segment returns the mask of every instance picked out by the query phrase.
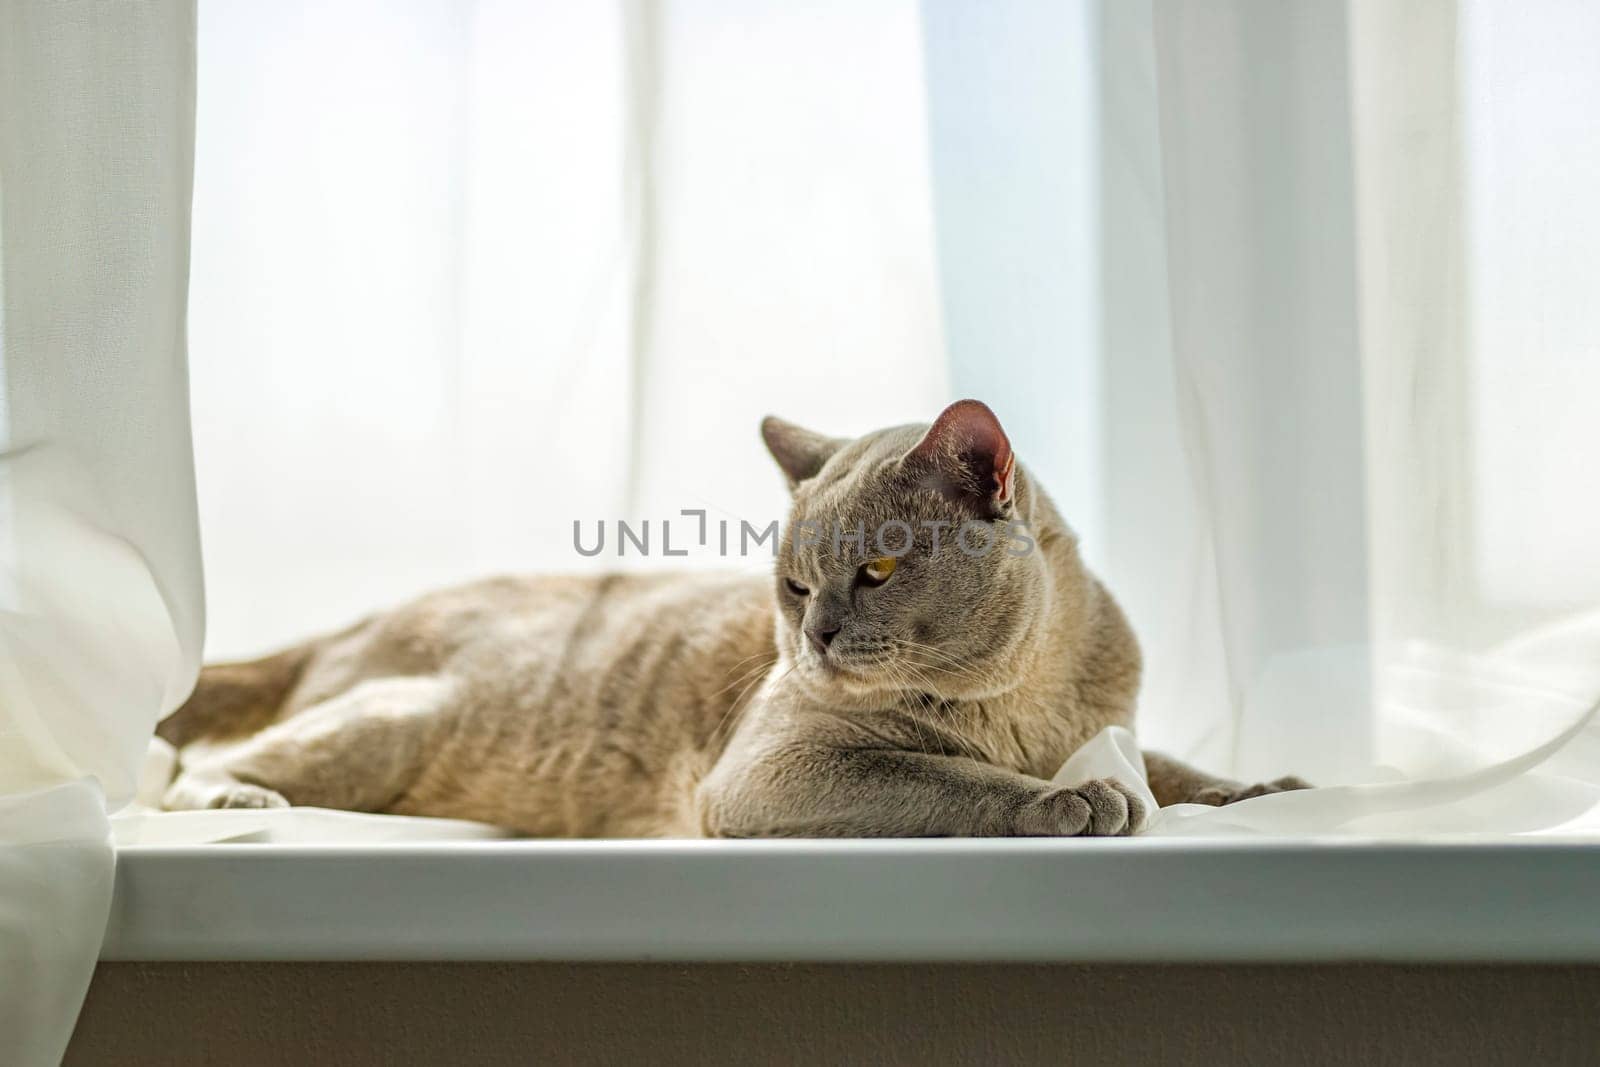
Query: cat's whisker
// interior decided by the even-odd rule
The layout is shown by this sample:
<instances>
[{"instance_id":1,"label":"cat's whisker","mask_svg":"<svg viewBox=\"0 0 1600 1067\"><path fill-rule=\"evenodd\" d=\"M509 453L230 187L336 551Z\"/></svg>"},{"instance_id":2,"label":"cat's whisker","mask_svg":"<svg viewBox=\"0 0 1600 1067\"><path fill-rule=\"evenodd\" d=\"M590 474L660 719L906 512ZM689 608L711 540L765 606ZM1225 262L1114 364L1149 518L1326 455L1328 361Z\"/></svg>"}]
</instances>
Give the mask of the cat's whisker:
<instances>
[{"instance_id":1,"label":"cat's whisker","mask_svg":"<svg viewBox=\"0 0 1600 1067\"><path fill-rule=\"evenodd\" d=\"M912 652L933 658L937 662L942 662L959 671L969 670L972 666L969 662L935 647L917 642L903 641L902 646L906 652Z\"/></svg>"},{"instance_id":2,"label":"cat's whisker","mask_svg":"<svg viewBox=\"0 0 1600 1067\"><path fill-rule=\"evenodd\" d=\"M752 688L762 683L767 676L763 674L748 681L730 703L729 707L718 724L717 731L720 731L733 714L741 705L746 695L750 692Z\"/></svg>"},{"instance_id":3,"label":"cat's whisker","mask_svg":"<svg viewBox=\"0 0 1600 1067\"><path fill-rule=\"evenodd\" d=\"M1005 679L995 670L982 668L961 660L935 647L918 642L902 639L901 643L907 651L926 656L936 657L944 664L949 664L945 668L946 672L956 676L968 676L984 687L999 686ZM1015 690L1014 686L1000 686L1004 691ZM922 664L923 666L932 668L936 664Z\"/></svg>"},{"instance_id":4,"label":"cat's whisker","mask_svg":"<svg viewBox=\"0 0 1600 1067\"><path fill-rule=\"evenodd\" d=\"M765 665L744 673L712 694L712 697L719 697L733 690L742 688L753 678L760 678L771 666Z\"/></svg>"},{"instance_id":5,"label":"cat's whisker","mask_svg":"<svg viewBox=\"0 0 1600 1067\"><path fill-rule=\"evenodd\" d=\"M947 658L930 662L918 658L926 652L916 652L905 655L905 661L916 664L923 669L935 671L949 678L966 678L983 687L988 687L1000 681L1001 677L997 672Z\"/></svg>"},{"instance_id":6,"label":"cat's whisker","mask_svg":"<svg viewBox=\"0 0 1600 1067\"><path fill-rule=\"evenodd\" d=\"M948 665L955 673L972 675L986 682L996 680L991 669L984 668L930 645L918 642L902 639L901 643L908 652L914 652L920 655L932 657L938 662Z\"/></svg>"},{"instance_id":7,"label":"cat's whisker","mask_svg":"<svg viewBox=\"0 0 1600 1067\"><path fill-rule=\"evenodd\" d=\"M885 664L886 671L895 682L898 687L904 689L915 689L915 682L905 673L903 664L892 662ZM915 709L907 709L907 716L916 732L918 745L924 754L932 754L929 749L923 729L923 722ZM905 683L910 679L913 684L909 686Z\"/></svg>"},{"instance_id":8,"label":"cat's whisker","mask_svg":"<svg viewBox=\"0 0 1600 1067\"><path fill-rule=\"evenodd\" d=\"M719 696L744 683L753 676L759 677L776 664L778 657L774 656L769 661L761 663L744 671L730 683L715 692L712 696Z\"/></svg>"},{"instance_id":9,"label":"cat's whisker","mask_svg":"<svg viewBox=\"0 0 1600 1067\"><path fill-rule=\"evenodd\" d=\"M735 711L739 709L744 698L752 689L767 678L771 669L778 661L776 656L771 663L766 664L749 680L731 702L711 732L711 737L716 738L732 717ZM794 668L792 665L777 681L783 680Z\"/></svg>"},{"instance_id":10,"label":"cat's whisker","mask_svg":"<svg viewBox=\"0 0 1600 1067\"><path fill-rule=\"evenodd\" d=\"M761 666L768 666L777 661L779 655L775 649L769 647L752 655L743 658L732 665L726 673L730 675L748 670L748 665L755 661L762 661Z\"/></svg>"},{"instance_id":11,"label":"cat's whisker","mask_svg":"<svg viewBox=\"0 0 1600 1067\"><path fill-rule=\"evenodd\" d=\"M924 671L929 665L915 664L903 659L899 663L907 672L915 676L918 688L930 695L936 695L939 687L936 681L927 677ZM975 711L963 702L949 704L939 700L939 706L954 707L963 713L963 718L974 728L978 725ZM936 667L931 669L940 670Z\"/></svg>"},{"instance_id":12,"label":"cat's whisker","mask_svg":"<svg viewBox=\"0 0 1600 1067\"><path fill-rule=\"evenodd\" d=\"M743 665L760 658L776 658L774 652L769 648L757 652L742 658L734 663L729 669L728 673L730 674L737 670Z\"/></svg>"},{"instance_id":13,"label":"cat's whisker","mask_svg":"<svg viewBox=\"0 0 1600 1067\"><path fill-rule=\"evenodd\" d=\"M956 710L971 731L975 733L979 731L982 725L979 707L971 702L965 701L957 701L945 702L941 701L942 706ZM928 678L924 672L931 670L943 674L957 675L963 673L936 665L921 663L908 657L901 661L922 674L928 692L937 693L940 687L935 679Z\"/></svg>"}]
</instances>

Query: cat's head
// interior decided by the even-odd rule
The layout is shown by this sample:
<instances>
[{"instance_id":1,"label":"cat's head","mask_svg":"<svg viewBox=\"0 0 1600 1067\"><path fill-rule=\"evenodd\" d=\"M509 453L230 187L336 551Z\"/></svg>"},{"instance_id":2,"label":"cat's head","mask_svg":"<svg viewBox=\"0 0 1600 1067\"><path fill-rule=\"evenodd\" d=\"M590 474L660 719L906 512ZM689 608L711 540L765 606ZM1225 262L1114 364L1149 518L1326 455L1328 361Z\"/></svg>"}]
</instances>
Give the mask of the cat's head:
<instances>
[{"instance_id":1,"label":"cat's head","mask_svg":"<svg viewBox=\"0 0 1600 1067\"><path fill-rule=\"evenodd\" d=\"M928 693L945 698L979 698L1016 687L1016 658L1044 624L1053 566L1059 566L1062 544L1076 567L1070 535L1017 460L994 412L975 399L951 404L933 424L888 428L853 440L827 437L769 416L762 424L763 438L790 484L794 504L779 547L775 578L779 643L794 661L796 678L816 695L867 698L894 692Z\"/></svg>"}]
</instances>

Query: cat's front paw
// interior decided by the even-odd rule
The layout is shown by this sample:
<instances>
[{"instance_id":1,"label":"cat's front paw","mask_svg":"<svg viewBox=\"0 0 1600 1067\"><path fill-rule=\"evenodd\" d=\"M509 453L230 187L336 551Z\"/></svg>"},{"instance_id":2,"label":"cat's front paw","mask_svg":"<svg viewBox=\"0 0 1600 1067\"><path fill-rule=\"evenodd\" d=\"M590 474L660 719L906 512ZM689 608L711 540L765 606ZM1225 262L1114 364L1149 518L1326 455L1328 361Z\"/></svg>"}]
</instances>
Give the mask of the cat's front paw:
<instances>
[{"instance_id":1,"label":"cat's front paw","mask_svg":"<svg viewBox=\"0 0 1600 1067\"><path fill-rule=\"evenodd\" d=\"M1141 827L1146 815L1145 807L1138 795L1113 779L1097 779L1078 786L1053 789L1028 802L1017 817L1016 836L1128 836Z\"/></svg>"},{"instance_id":2,"label":"cat's front paw","mask_svg":"<svg viewBox=\"0 0 1600 1067\"><path fill-rule=\"evenodd\" d=\"M1289 791L1312 788L1311 784L1296 776L1285 776L1270 782L1247 785L1231 782L1219 782L1196 793L1190 802L1212 806L1222 806L1260 796Z\"/></svg>"}]
</instances>

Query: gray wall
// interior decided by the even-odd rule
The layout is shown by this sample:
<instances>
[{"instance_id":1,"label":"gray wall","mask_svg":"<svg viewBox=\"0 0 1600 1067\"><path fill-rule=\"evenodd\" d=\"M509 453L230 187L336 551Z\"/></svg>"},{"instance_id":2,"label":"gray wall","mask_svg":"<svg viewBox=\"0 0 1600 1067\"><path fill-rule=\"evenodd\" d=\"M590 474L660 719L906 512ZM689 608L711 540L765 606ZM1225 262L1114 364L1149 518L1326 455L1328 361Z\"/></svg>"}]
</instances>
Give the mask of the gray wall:
<instances>
[{"instance_id":1,"label":"gray wall","mask_svg":"<svg viewBox=\"0 0 1600 1067\"><path fill-rule=\"evenodd\" d=\"M349 1065L594 1063L1145 1064L1592 1064L1600 1047L1600 968L1336 966L1252 967L1185 966L497 964L122 964L101 964L65 1063L71 1065L284 1064Z\"/></svg>"}]
</instances>

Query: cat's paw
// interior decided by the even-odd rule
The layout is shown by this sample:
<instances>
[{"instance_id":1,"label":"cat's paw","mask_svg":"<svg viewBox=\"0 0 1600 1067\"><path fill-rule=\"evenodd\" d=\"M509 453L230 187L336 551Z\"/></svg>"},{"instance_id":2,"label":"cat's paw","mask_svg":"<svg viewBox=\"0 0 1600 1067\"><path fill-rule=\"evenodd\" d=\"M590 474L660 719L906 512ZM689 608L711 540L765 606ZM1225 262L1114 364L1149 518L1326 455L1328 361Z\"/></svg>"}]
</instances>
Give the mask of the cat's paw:
<instances>
[{"instance_id":1,"label":"cat's paw","mask_svg":"<svg viewBox=\"0 0 1600 1067\"><path fill-rule=\"evenodd\" d=\"M1128 836L1141 827L1146 815L1144 804L1138 795L1113 779L1097 779L1077 786L1054 789L1030 801L1017 816L1017 836Z\"/></svg>"},{"instance_id":2,"label":"cat's paw","mask_svg":"<svg viewBox=\"0 0 1600 1067\"><path fill-rule=\"evenodd\" d=\"M210 806L216 808L239 808L256 809L281 808L290 806L289 802L281 793L264 787L243 783L228 787L212 800Z\"/></svg>"},{"instance_id":3,"label":"cat's paw","mask_svg":"<svg viewBox=\"0 0 1600 1067\"><path fill-rule=\"evenodd\" d=\"M291 804L281 793L264 787L229 779L221 780L212 777L180 776L168 791L162 805L169 810L231 809L262 809L287 807Z\"/></svg>"},{"instance_id":4,"label":"cat's paw","mask_svg":"<svg viewBox=\"0 0 1600 1067\"><path fill-rule=\"evenodd\" d=\"M1260 796L1289 791L1312 788L1311 784L1296 776L1285 776L1269 782L1251 785L1229 782L1220 782L1199 791L1191 798L1191 802L1211 806L1222 806Z\"/></svg>"}]
</instances>

